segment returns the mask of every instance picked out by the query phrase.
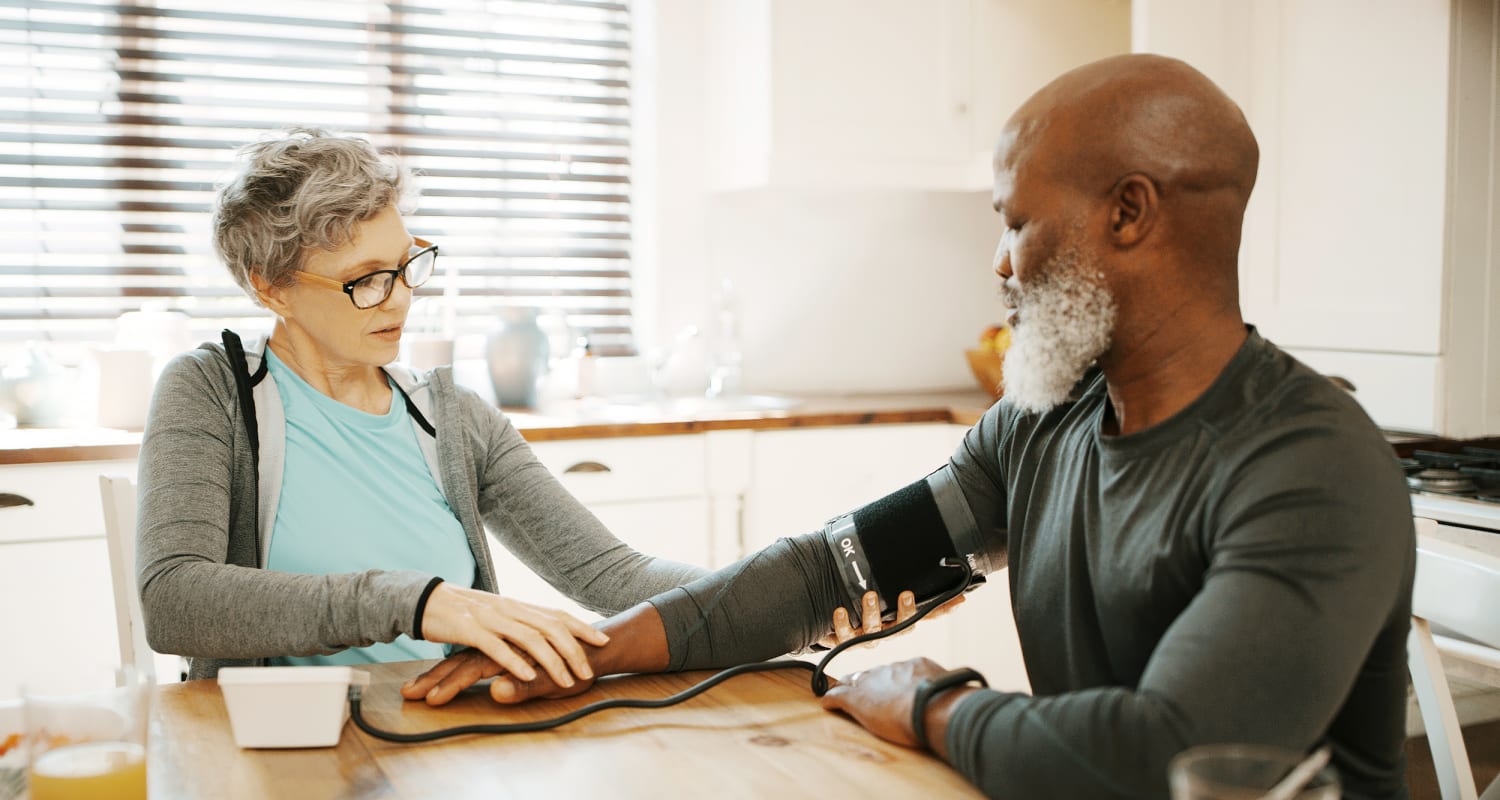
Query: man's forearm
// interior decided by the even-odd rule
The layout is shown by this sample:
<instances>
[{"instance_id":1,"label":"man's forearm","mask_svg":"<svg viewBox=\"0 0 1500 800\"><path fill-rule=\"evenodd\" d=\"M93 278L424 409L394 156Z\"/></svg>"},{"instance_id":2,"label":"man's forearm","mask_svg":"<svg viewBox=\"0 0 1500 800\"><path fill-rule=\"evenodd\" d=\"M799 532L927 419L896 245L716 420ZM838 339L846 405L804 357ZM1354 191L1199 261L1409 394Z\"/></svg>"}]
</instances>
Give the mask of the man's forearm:
<instances>
[{"instance_id":1,"label":"man's forearm","mask_svg":"<svg viewBox=\"0 0 1500 800\"><path fill-rule=\"evenodd\" d=\"M649 603L641 603L599 623L598 628L610 637L610 641L601 647L586 646L591 666L598 676L626 673L648 673L665 671L669 663L669 654L665 629L657 609Z\"/></svg>"},{"instance_id":2,"label":"man's forearm","mask_svg":"<svg viewBox=\"0 0 1500 800\"><path fill-rule=\"evenodd\" d=\"M805 646L828 632L834 606L858 607L840 591L836 564L816 534L798 539L784 539L734 565L657 596L597 624L611 639L601 647L581 642L593 676L715 668L765 660ZM455 655L403 686L402 696L440 706L477 681L495 677L489 692L498 702L515 703L539 696L562 696L587 687L556 687L543 672L535 680L523 682L505 674L493 660L474 650Z\"/></svg>"}]
</instances>

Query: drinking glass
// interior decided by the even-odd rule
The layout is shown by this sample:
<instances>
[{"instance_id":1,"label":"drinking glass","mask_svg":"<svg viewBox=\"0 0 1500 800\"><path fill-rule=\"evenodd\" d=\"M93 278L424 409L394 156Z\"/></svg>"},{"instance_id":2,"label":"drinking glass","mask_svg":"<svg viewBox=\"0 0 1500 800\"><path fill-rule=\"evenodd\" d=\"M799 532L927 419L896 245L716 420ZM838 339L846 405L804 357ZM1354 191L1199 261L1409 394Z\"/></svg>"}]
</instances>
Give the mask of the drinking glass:
<instances>
[{"instance_id":1,"label":"drinking glass","mask_svg":"<svg viewBox=\"0 0 1500 800\"><path fill-rule=\"evenodd\" d=\"M146 752L152 677L130 668L101 668L70 674L67 681L41 680L21 686L31 800L143 800L147 797Z\"/></svg>"},{"instance_id":2,"label":"drinking glass","mask_svg":"<svg viewBox=\"0 0 1500 800\"><path fill-rule=\"evenodd\" d=\"M1259 800L1305 757L1294 751L1275 747L1254 745L1221 744L1199 746L1186 750L1174 757L1169 766L1171 800ZM1293 800L1337 800L1340 796L1340 783L1332 766L1325 766L1297 793L1292 796Z\"/></svg>"}]
</instances>

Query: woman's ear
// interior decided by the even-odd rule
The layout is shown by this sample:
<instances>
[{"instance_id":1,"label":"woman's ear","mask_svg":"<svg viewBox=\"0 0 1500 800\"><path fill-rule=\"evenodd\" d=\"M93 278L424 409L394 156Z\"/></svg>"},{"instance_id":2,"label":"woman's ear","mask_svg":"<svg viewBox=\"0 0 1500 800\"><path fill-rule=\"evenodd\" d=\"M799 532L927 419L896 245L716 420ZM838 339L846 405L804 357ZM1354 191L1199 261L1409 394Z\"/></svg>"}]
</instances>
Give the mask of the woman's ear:
<instances>
[{"instance_id":1,"label":"woman's ear","mask_svg":"<svg viewBox=\"0 0 1500 800\"><path fill-rule=\"evenodd\" d=\"M258 272L252 270L250 274L250 280L256 294L256 300L263 306L280 316L285 316L288 309L283 287L278 287L271 284Z\"/></svg>"},{"instance_id":2,"label":"woman's ear","mask_svg":"<svg viewBox=\"0 0 1500 800\"><path fill-rule=\"evenodd\" d=\"M1159 194L1154 181L1148 176L1141 173L1130 173L1119 180L1112 193L1113 206L1110 219L1110 232L1117 246L1130 247L1145 239L1159 216Z\"/></svg>"}]
</instances>

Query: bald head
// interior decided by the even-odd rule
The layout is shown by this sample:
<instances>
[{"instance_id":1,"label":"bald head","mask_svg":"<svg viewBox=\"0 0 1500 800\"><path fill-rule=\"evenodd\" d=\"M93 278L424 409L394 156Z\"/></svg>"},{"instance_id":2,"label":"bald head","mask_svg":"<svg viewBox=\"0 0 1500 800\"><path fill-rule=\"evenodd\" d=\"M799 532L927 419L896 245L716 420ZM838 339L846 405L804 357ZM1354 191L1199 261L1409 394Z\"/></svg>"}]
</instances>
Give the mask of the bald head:
<instances>
[{"instance_id":1,"label":"bald head","mask_svg":"<svg viewBox=\"0 0 1500 800\"><path fill-rule=\"evenodd\" d=\"M1008 122L996 153L997 176L1031 172L1031 177L1071 191L1084 199L1105 199L1131 176L1149 182L1160 209L1155 244L1176 251L1223 281L1232 280L1243 215L1256 175L1259 148L1241 110L1208 78L1180 60L1135 53L1101 60L1063 74L1026 101ZM1001 200L1001 181L997 177L997 202Z\"/></svg>"},{"instance_id":2,"label":"bald head","mask_svg":"<svg viewBox=\"0 0 1500 800\"><path fill-rule=\"evenodd\" d=\"M1059 177L1084 186L1096 186L1130 172L1144 172L1163 186L1190 191L1229 190L1248 200L1258 162L1258 147L1240 109L1208 78L1182 61L1153 55L1137 54L1107 58L1067 72L1034 95L1012 117L1004 134L1014 142L1008 157L1041 157L1043 165Z\"/></svg>"}]
</instances>

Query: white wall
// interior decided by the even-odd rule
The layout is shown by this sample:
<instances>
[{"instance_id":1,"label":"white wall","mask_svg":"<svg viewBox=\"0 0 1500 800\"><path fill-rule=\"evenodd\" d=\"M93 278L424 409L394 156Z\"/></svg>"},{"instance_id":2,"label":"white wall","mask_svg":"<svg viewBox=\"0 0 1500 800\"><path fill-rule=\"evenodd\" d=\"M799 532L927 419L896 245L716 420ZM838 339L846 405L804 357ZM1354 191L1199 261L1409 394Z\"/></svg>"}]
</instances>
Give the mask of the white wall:
<instances>
[{"instance_id":1,"label":"white wall","mask_svg":"<svg viewBox=\"0 0 1500 800\"><path fill-rule=\"evenodd\" d=\"M735 86L710 86L710 74L726 74L705 45L711 24L723 24L702 0L637 0L636 48L642 52L636 71L639 149L636 161L640 333L643 349L667 340L685 325L698 325L706 333L680 352L667 377L678 392L701 391L706 384L704 352L713 319L712 299L720 277L732 278L741 296L745 389L752 391L853 393L975 387L961 351L974 345L982 328L999 320L998 281L991 272L991 258L999 232L985 191L753 189L725 194L711 193L713 136L724 134L712 121L716 92L737 90ZM1117 0L1099 0L1098 10L1067 44L1073 47L1105 37L1128 50L1128 5ZM1060 55L1020 29L1008 51L998 42L983 57L998 64L1003 53L1041 48L1049 66ZM1027 9L1019 18L1044 18L1042 0L1007 0ZM1004 120L1010 109L976 108L981 119ZM988 0L979 5L981 22L996 14ZM996 80L1004 80L1017 69L997 69ZM1036 87L1020 87L1015 94L1022 99Z\"/></svg>"},{"instance_id":2,"label":"white wall","mask_svg":"<svg viewBox=\"0 0 1500 800\"><path fill-rule=\"evenodd\" d=\"M707 325L706 306L710 276L702 268L707 246L704 165L709 161L703 109L708 92L704 28L706 24L705 6L695 0L638 0L634 5L635 64L633 77L635 130L634 169L635 272L637 333L642 350L669 339L673 332L689 324ZM699 391L705 382L701 349L688 348L674 363L672 375L683 392L695 381Z\"/></svg>"},{"instance_id":3,"label":"white wall","mask_svg":"<svg viewBox=\"0 0 1500 800\"><path fill-rule=\"evenodd\" d=\"M783 392L826 393L975 387L962 350L974 346L981 329L999 319L998 280L990 266L1000 228L987 192L924 192L893 190L814 190L764 189L714 196L709 201L709 262L714 276L732 279L740 298L745 384L752 389Z\"/></svg>"}]
</instances>

